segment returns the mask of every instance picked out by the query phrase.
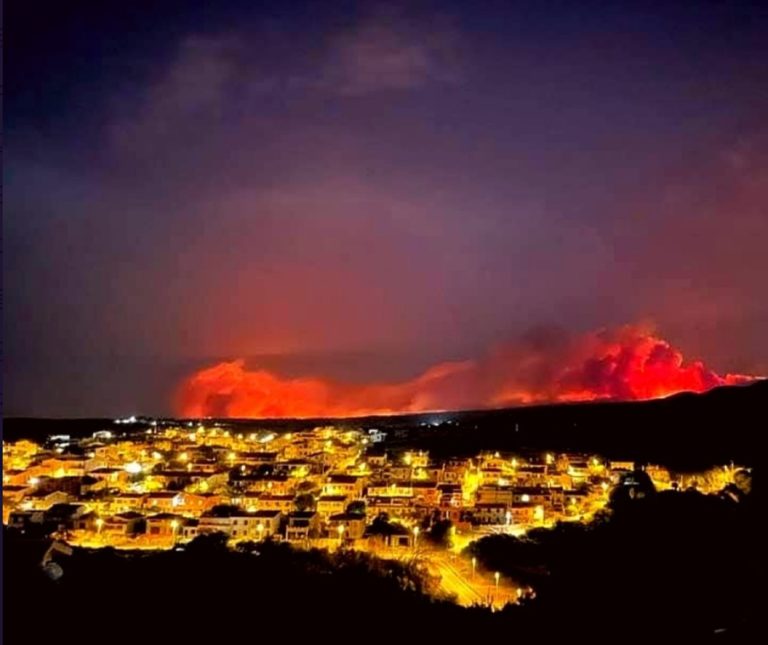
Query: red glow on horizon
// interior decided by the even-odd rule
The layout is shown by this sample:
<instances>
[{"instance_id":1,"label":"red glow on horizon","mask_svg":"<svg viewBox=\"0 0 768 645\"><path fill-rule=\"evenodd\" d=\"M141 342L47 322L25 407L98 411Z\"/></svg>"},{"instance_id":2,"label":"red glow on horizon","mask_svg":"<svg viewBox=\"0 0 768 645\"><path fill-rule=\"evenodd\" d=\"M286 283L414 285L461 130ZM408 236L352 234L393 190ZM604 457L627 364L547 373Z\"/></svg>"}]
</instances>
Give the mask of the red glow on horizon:
<instances>
[{"instance_id":1,"label":"red glow on horizon","mask_svg":"<svg viewBox=\"0 0 768 645\"><path fill-rule=\"evenodd\" d=\"M466 409L495 408L523 404L607 400L638 400L658 398L681 392L703 392L717 386L749 383L759 377L727 374L722 376L709 369L700 361L685 362L681 353L666 341L636 326L627 326L615 330L603 331L576 338L551 337L501 346L480 360L442 363L430 368L416 378L398 383L349 384L317 377L285 378L266 370L248 369L243 359L225 362L198 371L185 380L179 391L178 411L184 417L279 418L344 417Z\"/></svg>"}]
</instances>

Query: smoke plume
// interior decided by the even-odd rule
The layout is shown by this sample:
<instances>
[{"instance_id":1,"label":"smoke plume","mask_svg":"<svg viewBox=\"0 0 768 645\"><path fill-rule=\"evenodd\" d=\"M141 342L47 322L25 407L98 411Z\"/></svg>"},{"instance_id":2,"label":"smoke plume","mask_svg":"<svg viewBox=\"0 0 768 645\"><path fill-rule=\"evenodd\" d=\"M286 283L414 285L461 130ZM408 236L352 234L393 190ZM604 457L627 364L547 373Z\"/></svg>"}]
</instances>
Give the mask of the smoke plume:
<instances>
[{"instance_id":1,"label":"smoke plume","mask_svg":"<svg viewBox=\"0 0 768 645\"><path fill-rule=\"evenodd\" d=\"M517 342L496 347L481 359L437 364L413 379L397 383L351 384L318 377L285 378L264 369L248 368L243 359L220 363L196 372L186 379L179 391L177 405L180 414L187 417L287 418L337 417L466 409L493 408L533 403L614 400L639 400L657 398L685 391L702 392L717 386L747 383L759 377L732 374L720 375L709 369L700 361L685 362L681 353L668 342L640 326L632 325L573 337L556 331L532 332Z\"/></svg>"}]
</instances>

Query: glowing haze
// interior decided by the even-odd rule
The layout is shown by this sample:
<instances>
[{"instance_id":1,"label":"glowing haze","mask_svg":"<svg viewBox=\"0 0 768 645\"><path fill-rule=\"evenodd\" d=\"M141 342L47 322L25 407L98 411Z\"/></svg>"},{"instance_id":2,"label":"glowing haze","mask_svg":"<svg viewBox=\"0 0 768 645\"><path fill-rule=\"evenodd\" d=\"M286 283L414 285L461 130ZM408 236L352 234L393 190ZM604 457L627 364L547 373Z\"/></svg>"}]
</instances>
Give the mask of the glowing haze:
<instances>
[{"instance_id":1,"label":"glowing haze","mask_svg":"<svg viewBox=\"0 0 768 645\"><path fill-rule=\"evenodd\" d=\"M179 393L179 413L189 417L280 418L321 417L341 417L445 410L490 408L544 402L651 399L685 391L702 392L717 386L748 383L756 377L741 375L719 375L699 361L685 362L682 354L666 341L636 325L569 338L550 332L533 333L519 342L498 347L481 359L437 364L413 379L397 383L350 384L317 377L283 378L267 370L247 367L244 359L225 362L198 371L184 382Z\"/></svg>"},{"instance_id":2,"label":"glowing haze","mask_svg":"<svg viewBox=\"0 0 768 645\"><path fill-rule=\"evenodd\" d=\"M42 21L39 2L5 2L7 58L3 86L3 411L6 416L101 417L171 414L175 390L192 373L181 410L190 414L305 415L505 405L520 401L647 397L719 384L721 373L767 374L768 276L768 12L752 0L720 2L518 0L482 2L447 0L148 2L87 2L49 2ZM590 330L652 319L672 346L688 357L706 357L708 368L678 361L675 351L640 331L582 336ZM563 325L562 334L537 335L509 344L531 327Z\"/></svg>"}]
</instances>

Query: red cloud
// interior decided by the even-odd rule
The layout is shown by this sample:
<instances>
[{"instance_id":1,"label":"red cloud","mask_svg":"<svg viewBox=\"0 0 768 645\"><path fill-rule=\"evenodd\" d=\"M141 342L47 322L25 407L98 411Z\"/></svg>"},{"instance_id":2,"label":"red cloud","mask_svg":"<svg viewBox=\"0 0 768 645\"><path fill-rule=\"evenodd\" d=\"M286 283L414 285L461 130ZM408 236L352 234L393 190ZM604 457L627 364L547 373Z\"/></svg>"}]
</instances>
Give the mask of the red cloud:
<instances>
[{"instance_id":1,"label":"red cloud","mask_svg":"<svg viewBox=\"0 0 768 645\"><path fill-rule=\"evenodd\" d=\"M244 360L223 362L192 374L181 386L178 399L179 414L190 417L284 418L338 417L461 409L490 408L530 403L605 400L633 400L657 398L684 391L701 392L720 385L747 383L759 377L740 375L719 375L699 361L685 363L682 354L666 341L637 326L626 326L613 330L605 330L580 337L571 337L550 333L532 335L519 342L500 346L480 360L444 363L433 366L416 378L398 383L349 384L322 378L284 378L269 371L247 368Z\"/></svg>"}]
</instances>

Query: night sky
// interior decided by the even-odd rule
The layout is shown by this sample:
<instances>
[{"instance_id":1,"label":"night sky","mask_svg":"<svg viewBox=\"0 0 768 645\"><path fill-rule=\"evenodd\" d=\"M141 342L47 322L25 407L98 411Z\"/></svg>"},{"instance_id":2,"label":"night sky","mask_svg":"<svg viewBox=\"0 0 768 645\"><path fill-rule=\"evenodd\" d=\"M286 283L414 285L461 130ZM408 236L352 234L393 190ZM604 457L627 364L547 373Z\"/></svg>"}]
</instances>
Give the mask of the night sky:
<instances>
[{"instance_id":1,"label":"night sky","mask_svg":"<svg viewBox=\"0 0 768 645\"><path fill-rule=\"evenodd\" d=\"M286 377L313 376L356 384L411 381L437 362L474 360L492 348L543 330L568 336L638 322L718 372L768 374L768 2L401 2L51 2L12 0L5 7L5 124L3 256L4 415L77 416L171 413L178 384L192 372L234 358Z\"/></svg>"}]
</instances>

